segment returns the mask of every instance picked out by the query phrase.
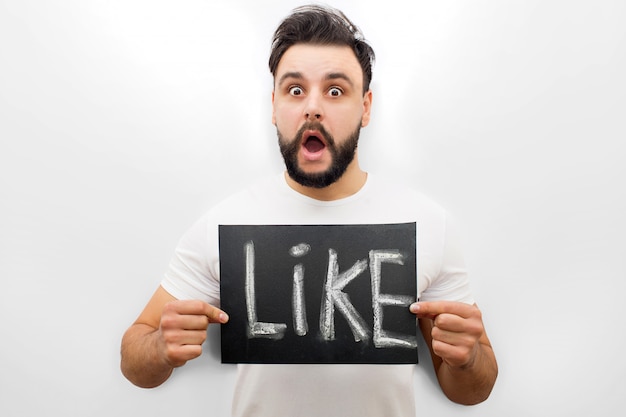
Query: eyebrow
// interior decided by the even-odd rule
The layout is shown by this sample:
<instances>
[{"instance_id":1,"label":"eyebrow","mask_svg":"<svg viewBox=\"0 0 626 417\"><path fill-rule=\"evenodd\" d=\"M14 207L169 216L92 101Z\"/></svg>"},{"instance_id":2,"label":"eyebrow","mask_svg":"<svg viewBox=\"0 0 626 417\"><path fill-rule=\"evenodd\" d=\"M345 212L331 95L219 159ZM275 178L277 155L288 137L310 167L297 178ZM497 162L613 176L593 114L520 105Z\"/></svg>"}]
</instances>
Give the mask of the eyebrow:
<instances>
[{"instance_id":1,"label":"eyebrow","mask_svg":"<svg viewBox=\"0 0 626 417\"><path fill-rule=\"evenodd\" d=\"M355 87L351 79L346 74L339 72L335 72L337 73L330 73L326 75L325 80L341 79L344 80L349 83L351 87Z\"/></svg>"},{"instance_id":2,"label":"eyebrow","mask_svg":"<svg viewBox=\"0 0 626 417\"><path fill-rule=\"evenodd\" d=\"M280 86L287 79L291 79L289 78L296 79L302 79L304 78L301 72L288 72L284 74L283 74L278 81L278 85Z\"/></svg>"},{"instance_id":3,"label":"eyebrow","mask_svg":"<svg viewBox=\"0 0 626 417\"><path fill-rule=\"evenodd\" d=\"M327 74L324 78L324 80L329 80L340 79L344 80L349 83L351 87L355 87L352 81L345 73L339 72L333 72ZM301 72L294 71L292 72L287 72L281 76L278 82L279 87L284 81L288 79L292 79L301 80L305 78Z\"/></svg>"}]
</instances>

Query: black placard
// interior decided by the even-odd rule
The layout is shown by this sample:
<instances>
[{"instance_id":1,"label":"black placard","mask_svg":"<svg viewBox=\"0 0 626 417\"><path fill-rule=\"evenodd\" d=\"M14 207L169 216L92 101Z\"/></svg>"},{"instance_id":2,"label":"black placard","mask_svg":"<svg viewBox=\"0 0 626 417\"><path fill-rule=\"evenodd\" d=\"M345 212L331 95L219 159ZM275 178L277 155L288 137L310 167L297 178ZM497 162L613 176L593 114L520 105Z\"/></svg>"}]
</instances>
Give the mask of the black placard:
<instances>
[{"instance_id":1,"label":"black placard","mask_svg":"<svg viewBox=\"0 0 626 417\"><path fill-rule=\"evenodd\" d=\"M415 301L417 292L416 223L377 225L220 225L219 230L221 290L221 308L229 314L230 321L221 328L222 363L417 363L416 317L408 311L408 305Z\"/></svg>"}]
</instances>

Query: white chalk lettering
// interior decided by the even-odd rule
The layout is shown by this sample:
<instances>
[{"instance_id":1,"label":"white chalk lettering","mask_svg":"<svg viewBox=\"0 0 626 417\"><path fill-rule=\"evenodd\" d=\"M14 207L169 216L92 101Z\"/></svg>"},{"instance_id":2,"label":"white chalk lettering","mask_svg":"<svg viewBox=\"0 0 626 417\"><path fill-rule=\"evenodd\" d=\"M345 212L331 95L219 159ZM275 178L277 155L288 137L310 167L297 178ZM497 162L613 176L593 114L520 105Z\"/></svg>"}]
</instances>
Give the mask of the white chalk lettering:
<instances>
[{"instance_id":1,"label":"white chalk lettering","mask_svg":"<svg viewBox=\"0 0 626 417\"><path fill-rule=\"evenodd\" d=\"M409 306L414 300L411 296L406 296L386 294L380 294L380 288L382 275L381 270L381 263L388 263L404 265L404 259L402 254L396 250L372 250L369 252L372 292L373 322L373 342L376 348L400 347L413 348L417 346L417 340L415 336L405 335L386 331L382 329L383 319L383 306Z\"/></svg>"},{"instance_id":2,"label":"white chalk lettering","mask_svg":"<svg viewBox=\"0 0 626 417\"><path fill-rule=\"evenodd\" d=\"M365 341L369 339L369 333L365 326L365 322L351 303L348 295L342 291L345 286L367 269L367 260L359 260L347 271L340 273L337 258L337 254L335 250L329 248L329 259L327 276L324 288L324 293L320 316L320 330L322 337L326 340L335 340L334 317L335 306L343 314L349 325L352 331L355 341Z\"/></svg>"},{"instance_id":3,"label":"white chalk lettering","mask_svg":"<svg viewBox=\"0 0 626 417\"><path fill-rule=\"evenodd\" d=\"M285 323L278 323L260 322L257 320L255 287L255 252L253 242L249 241L244 245L246 264L245 289L248 324L248 338L254 338L283 339L287 327Z\"/></svg>"},{"instance_id":4,"label":"white chalk lettering","mask_svg":"<svg viewBox=\"0 0 626 417\"><path fill-rule=\"evenodd\" d=\"M303 336L307 334L308 330L308 324L306 316L306 312L304 292L304 266L301 264L296 264L293 269L293 287L292 304L294 331L299 336ZM306 255L310 250L310 244L302 243L291 248L289 252L292 257L301 257Z\"/></svg>"},{"instance_id":5,"label":"white chalk lettering","mask_svg":"<svg viewBox=\"0 0 626 417\"><path fill-rule=\"evenodd\" d=\"M304 293L304 268L302 264L298 264L294 266L293 281L293 294L292 298L293 320L295 333L299 336L303 336L307 334L308 330L308 323L306 317L306 311Z\"/></svg>"},{"instance_id":6,"label":"white chalk lettering","mask_svg":"<svg viewBox=\"0 0 626 417\"><path fill-rule=\"evenodd\" d=\"M289 250L289 254L294 257L301 257L309 253L311 249L310 245L306 243L301 243L295 246L294 246Z\"/></svg>"},{"instance_id":7,"label":"white chalk lettering","mask_svg":"<svg viewBox=\"0 0 626 417\"><path fill-rule=\"evenodd\" d=\"M372 339L375 348L417 348L417 338L413 335L400 334L383 329L384 306L408 306L415 300L412 296L381 293L382 271L382 264L392 264L404 266L405 259L402 253L397 249L369 250L368 259L357 260L347 271L340 272L337 251L331 248L328 252L328 266L320 309L319 328L322 339L329 341L335 340L335 308L343 315L352 332L355 342L366 342ZM248 338L262 338L278 340L283 338L286 332L287 325L283 323L259 322L257 316L255 285L255 249L252 240L244 244L245 258L245 293L248 323ZM369 266L371 285L371 298L373 313L373 328L371 333L365 321L354 306L344 288L351 282L366 271ZM304 282L305 269L303 263L298 263L293 268L292 307L294 332L298 336L306 336L309 330L306 312ZM312 248L307 244L302 243L290 248L289 253L292 257L299 258L308 254Z\"/></svg>"}]
</instances>

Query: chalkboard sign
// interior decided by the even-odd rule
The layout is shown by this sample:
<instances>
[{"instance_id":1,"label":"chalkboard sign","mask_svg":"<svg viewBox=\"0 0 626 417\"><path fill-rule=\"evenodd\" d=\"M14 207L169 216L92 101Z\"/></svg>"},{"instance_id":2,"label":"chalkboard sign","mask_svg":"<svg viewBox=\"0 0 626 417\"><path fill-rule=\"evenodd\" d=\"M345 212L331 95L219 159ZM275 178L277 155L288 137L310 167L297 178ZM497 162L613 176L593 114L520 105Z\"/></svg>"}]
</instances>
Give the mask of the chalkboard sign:
<instances>
[{"instance_id":1,"label":"chalkboard sign","mask_svg":"<svg viewBox=\"0 0 626 417\"><path fill-rule=\"evenodd\" d=\"M223 225L219 227L221 298L221 308L229 314L230 321L221 327L222 363L417 363L416 319L407 307L415 301L417 292L416 223L376 225Z\"/></svg>"}]
</instances>

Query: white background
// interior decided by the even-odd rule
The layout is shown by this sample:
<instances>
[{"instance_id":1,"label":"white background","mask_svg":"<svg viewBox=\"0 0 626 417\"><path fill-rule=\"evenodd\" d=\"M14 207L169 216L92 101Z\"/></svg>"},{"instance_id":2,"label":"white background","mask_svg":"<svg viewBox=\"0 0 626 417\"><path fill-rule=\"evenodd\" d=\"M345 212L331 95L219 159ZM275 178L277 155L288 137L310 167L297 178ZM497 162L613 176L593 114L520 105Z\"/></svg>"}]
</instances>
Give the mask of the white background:
<instances>
[{"instance_id":1,"label":"white background","mask_svg":"<svg viewBox=\"0 0 626 417\"><path fill-rule=\"evenodd\" d=\"M266 65L271 34L278 22L299 2L281 1L2 0L0 12L0 416L105 416L228 415L235 368L219 364L219 329L213 328L203 356L182 368L162 387L147 391L132 386L119 372L119 340L156 288L179 237L210 205L256 177L282 169L270 116L271 79ZM431 369L425 363L416 373L416 399L423 416L615 416L626 394L624 325L625 233L626 3L620 0L577 1L499 0L413 1L359 1L333 2L359 25L376 50L373 121L361 136L361 158L364 169L401 176L448 208L461 223L474 290L499 360L500 377L489 401L470 409L449 403L435 386Z\"/></svg>"}]
</instances>

